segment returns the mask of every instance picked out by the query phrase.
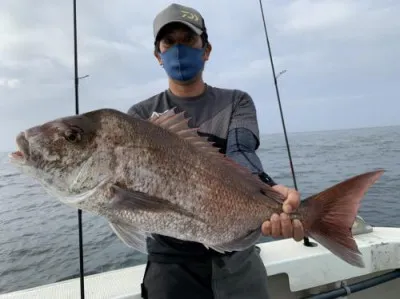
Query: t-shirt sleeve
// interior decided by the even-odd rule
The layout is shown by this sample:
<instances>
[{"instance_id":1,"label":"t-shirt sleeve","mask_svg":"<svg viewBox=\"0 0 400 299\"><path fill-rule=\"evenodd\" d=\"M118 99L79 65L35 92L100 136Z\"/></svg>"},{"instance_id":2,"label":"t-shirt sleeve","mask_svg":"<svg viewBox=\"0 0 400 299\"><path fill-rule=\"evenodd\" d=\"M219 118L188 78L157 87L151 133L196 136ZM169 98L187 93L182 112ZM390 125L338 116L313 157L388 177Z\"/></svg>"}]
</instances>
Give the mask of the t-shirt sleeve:
<instances>
[{"instance_id":1,"label":"t-shirt sleeve","mask_svg":"<svg viewBox=\"0 0 400 299\"><path fill-rule=\"evenodd\" d=\"M232 114L230 124L228 130L228 132L234 129L243 128L247 129L253 133L256 138L257 142L256 149L258 148L259 144L259 130L257 117L256 110L254 103L251 97L247 93L243 93L235 107Z\"/></svg>"},{"instance_id":2,"label":"t-shirt sleeve","mask_svg":"<svg viewBox=\"0 0 400 299\"><path fill-rule=\"evenodd\" d=\"M227 146L226 155L237 163L249 169L253 174L257 174L261 180L271 186L276 185L275 181L267 174L264 172L261 160L256 153L255 149L257 141L254 135L249 130L242 128L238 128L230 131L228 137L227 142Z\"/></svg>"}]
</instances>

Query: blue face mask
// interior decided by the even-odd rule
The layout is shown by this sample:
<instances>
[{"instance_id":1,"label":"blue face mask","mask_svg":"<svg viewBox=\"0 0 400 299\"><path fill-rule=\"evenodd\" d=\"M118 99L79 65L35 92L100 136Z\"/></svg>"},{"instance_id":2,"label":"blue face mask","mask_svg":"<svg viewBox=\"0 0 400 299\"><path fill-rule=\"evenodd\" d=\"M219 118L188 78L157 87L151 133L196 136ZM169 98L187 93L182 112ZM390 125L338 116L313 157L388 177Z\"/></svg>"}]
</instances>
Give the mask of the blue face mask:
<instances>
[{"instance_id":1,"label":"blue face mask","mask_svg":"<svg viewBox=\"0 0 400 299\"><path fill-rule=\"evenodd\" d=\"M203 69L204 63L203 56L205 48L200 49L187 46L180 44L178 44L173 46L165 52L160 54L164 68L169 77L175 80L182 81L187 81L192 79Z\"/></svg>"}]
</instances>

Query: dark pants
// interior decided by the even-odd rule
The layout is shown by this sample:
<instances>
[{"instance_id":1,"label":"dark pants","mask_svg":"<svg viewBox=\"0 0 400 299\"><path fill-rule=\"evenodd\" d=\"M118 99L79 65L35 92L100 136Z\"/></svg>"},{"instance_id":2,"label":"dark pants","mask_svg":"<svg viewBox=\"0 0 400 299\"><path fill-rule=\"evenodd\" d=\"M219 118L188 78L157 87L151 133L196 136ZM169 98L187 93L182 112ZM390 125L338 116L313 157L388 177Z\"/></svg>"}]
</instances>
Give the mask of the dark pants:
<instances>
[{"instance_id":1,"label":"dark pants","mask_svg":"<svg viewBox=\"0 0 400 299\"><path fill-rule=\"evenodd\" d=\"M252 248L242 252L237 252L230 256L213 256L209 259L205 261L188 261L184 263L164 263L149 261L145 273L142 286L142 298L147 299L239 299L268 299L267 282L267 277L265 268L259 255L258 249Z\"/></svg>"}]
</instances>

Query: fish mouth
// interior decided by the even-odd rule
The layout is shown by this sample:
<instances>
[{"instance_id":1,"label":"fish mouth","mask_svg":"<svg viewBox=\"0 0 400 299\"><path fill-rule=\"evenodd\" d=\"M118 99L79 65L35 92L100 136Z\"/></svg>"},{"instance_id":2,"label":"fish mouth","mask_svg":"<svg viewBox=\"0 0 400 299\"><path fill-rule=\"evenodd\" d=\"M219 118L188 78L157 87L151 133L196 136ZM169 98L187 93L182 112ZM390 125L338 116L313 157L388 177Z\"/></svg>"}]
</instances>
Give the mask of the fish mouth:
<instances>
[{"instance_id":1,"label":"fish mouth","mask_svg":"<svg viewBox=\"0 0 400 299\"><path fill-rule=\"evenodd\" d=\"M16 138L17 150L9 154L9 158L11 158L11 161L19 163L24 163L28 160L29 156L29 144L28 140L27 140L24 132L22 132L18 134Z\"/></svg>"}]
</instances>

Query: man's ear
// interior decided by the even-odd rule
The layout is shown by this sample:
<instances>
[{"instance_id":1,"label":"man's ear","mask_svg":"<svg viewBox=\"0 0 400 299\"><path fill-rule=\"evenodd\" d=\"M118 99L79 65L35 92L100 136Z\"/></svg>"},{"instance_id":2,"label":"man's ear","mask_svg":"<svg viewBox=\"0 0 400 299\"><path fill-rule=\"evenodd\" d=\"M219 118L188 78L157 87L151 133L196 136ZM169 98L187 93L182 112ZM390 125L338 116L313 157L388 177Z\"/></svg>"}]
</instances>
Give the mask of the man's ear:
<instances>
[{"instance_id":1,"label":"man's ear","mask_svg":"<svg viewBox=\"0 0 400 299\"><path fill-rule=\"evenodd\" d=\"M162 65L162 63L163 65L162 60L160 56L158 51L156 50L154 50L154 55L156 58L159 64Z\"/></svg>"},{"instance_id":2,"label":"man's ear","mask_svg":"<svg viewBox=\"0 0 400 299\"><path fill-rule=\"evenodd\" d=\"M207 43L206 48L204 53L204 57L205 61L208 61L212 50L212 46L211 43Z\"/></svg>"}]
</instances>

